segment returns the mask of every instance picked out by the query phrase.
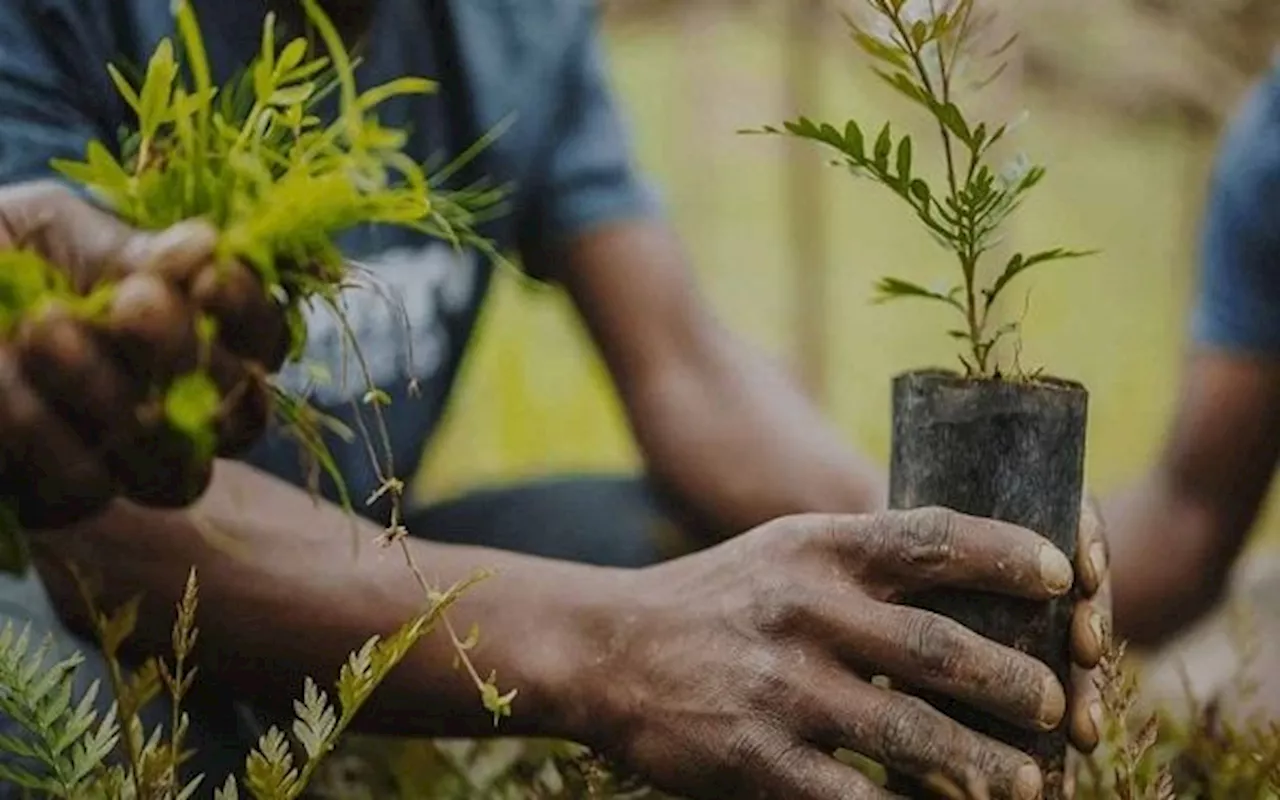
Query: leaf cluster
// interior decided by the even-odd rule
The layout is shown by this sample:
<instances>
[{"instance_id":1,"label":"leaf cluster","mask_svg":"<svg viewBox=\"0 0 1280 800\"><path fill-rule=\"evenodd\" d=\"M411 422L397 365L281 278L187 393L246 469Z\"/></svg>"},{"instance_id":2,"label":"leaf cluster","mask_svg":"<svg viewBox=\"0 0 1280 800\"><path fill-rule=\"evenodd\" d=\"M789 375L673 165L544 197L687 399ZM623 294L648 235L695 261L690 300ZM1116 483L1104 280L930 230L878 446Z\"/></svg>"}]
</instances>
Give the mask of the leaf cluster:
<instances>
[{"instance_id":1,"label":"leaf cluster","mask_svg":"<svg viewBox=\"0 0 1280 800\"><path fill-rule=\"evenodd\" d=\"M1018 331L1018 322L996 325L991 315L997 301L1013 280L1036 265L1089 254L1061 247L1011 255L993 272L985 268L1011 216L1045 175L1044 168L1019 159L1000 168L994 164L994 147L1005 139L1012 126L976 120L960 103L961 78L973 70L977 36L989 20L975 10L975 0L929 0L925 3L902 0L866 0L874 26L845 17L851 38L873 62L872 73L935 123L943 173L931 176L916 163L917 145L911 136L897 134L889 121L874 129L852 119L838 126L801 116L780 126L769 126L746 132L785 135L813 142L836 154L833 164L885 187L908 205L926 232L953 255L959 268L959 280L946 289L930 289L915 281L888 275L876 284L877 302L913 297L941 303L960 313L962 325L947 332L969 349L959 358L970 376L989 377L1000 373L993 352L999 341ZM1007 66L1003 61L967 88L980 88L994 81ZM1011 37L984 58L996 61L1013 45L1016 37Z\"/></svg>"},{"instance_id":2,"label":"leaf cluster","mask_svg":"<svg viewBox=\"0 0 1280 800\"><path fill-rule=\"evenodd\" d=\"M105 715L97 715L95 701L103 688L95 681L81 697L75 697L75 674L84 657L77 653L49 665L51 638L33 647L28 627L16 632L11 623L0 629L0 712L21 729L0 734L0 778L43 797L82 800L185 800L216 776L180 777L181 768L194 754L183 746L188 720L181 706L197 675L189 662L199 634L195 625L198 585L194 569L178 604L172 635L173 660L151 657L134 670L125 667L119 651L134 630L141 598L135 598L109 614L94 608L88 581L75 571L110 672L110 689L116 698ZM418 641L437 625L446 609L471 585L466 582L438 595L436 603L387 636L374 636L348 657L332 689L335 700L313 680L307 677L288 733L274 727L267 731L246 758L243 784L230 775L213 791L217 800L234 800L244 795L259 800L292 800L299 798L370 695ZM173 712L170 722L145 731L140 713L163 693L168 694Z\"/></svg>"}]
</instances>

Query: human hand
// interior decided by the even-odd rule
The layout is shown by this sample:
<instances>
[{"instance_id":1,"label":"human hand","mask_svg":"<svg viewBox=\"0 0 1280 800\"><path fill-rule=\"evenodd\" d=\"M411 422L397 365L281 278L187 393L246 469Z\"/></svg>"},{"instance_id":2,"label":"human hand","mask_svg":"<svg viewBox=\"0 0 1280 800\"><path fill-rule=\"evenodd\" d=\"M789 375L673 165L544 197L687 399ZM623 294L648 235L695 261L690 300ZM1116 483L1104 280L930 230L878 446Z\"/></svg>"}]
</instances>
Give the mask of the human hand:
<instances>
[{"instance_id":1,"label":"human hand","mask_svg":"<svg viewBox=\"0 0 1280 800\"><path fill-rule=\"evenodd\" d=\"M1037 600L1065 595L1073 581L1072 563L1043 537L1015 526L937 508L854 516L807 515L778 519L714 548L624 577L621 608L612 608L613 623L595 638L608 643L586 679L593 706L582 714L582 738L664 790L696 798L774 798L822 800L892 796L831 756L838 747L858 752L900 772L964 786L979 775L994 798L1037 798L1044 780L1028 755L967 729L917 699L871 682L874 676L950 696L1030 729L1054 729L1062 722L1068 699L1051 670L1035 659L981 637L948 618L898 603L903 598L933 587L976 589Z\"/></svg>"},{"instance_id":2,"label":"human hand","mask_svg":"<svg viewBox=\"0 0 1280 800\"><path fill-rule=\"evenodd\" d=\"M222 396L214 455L232 455L250 445L265 428L270 399L262 377L279 366L287 350L287 329L281 309L269 299L255 275L244 264L214 264L215 233L205 222L187 222L157 233L136 231L55 184L42 182L0 188L0 248L29 248L66 272L76 290L83 293L107 280L118 283L110 308L103 320L81 321L57 305L21 325L12 341L0 343L0 488L15 503L21 525L30 528L60 527L92 515L117 496L155 507L182 507L200 496L212 475L212 455L198 452L189 437L170 426L163 412L163 388L168 381L203 364ZM202 313L213 317L218 331L211 347L202 347L197 325Z\"/></svg>"}]
</instances>

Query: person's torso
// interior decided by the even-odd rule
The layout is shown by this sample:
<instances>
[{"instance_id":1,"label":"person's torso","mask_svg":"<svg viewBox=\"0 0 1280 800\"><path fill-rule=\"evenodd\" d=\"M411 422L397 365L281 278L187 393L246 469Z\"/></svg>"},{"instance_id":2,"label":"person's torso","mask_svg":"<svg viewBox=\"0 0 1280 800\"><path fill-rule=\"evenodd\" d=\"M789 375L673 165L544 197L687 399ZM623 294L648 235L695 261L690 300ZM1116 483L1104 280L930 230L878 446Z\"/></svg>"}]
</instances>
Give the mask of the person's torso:
<instances>
[{"instance_id":1,"label":"person's torso","mask_svg":"<svg viewBox=\"0 0 1280 800\"><path fill-rule=\"evenodd\" d=\"M412 473L441 417L491 275L492 265L473 251L462 251L404 228L372 227L349 232L339 240L344 254L367 269L369 285L346 294L344 322L322 307L309 314L309 344L301 364L285 368L280 379L288 390L308 392L314 406L355 432L354 440L330 436L329 447L358 508L379 517L386 507L364 509L362 501L377 489L388 462L378 424L361 400L369 388L366 378L392 398L382 412L390 461L401 478ZM556 36L568 33L586 5L572 2L522 4L507 0L379 0L359 54L358 84L363 88L406 75L429 77L440 84L435 94L392 100L379 110L380 123L410 131L408 155L420 163L444 164L514 113L515 123L458 179L463 182L481 177L517 188L508 205L518 211L520 179L534 168L538 141L554 106L554 81L541 80L557 67ZM216 82L227 80L259 51L265 3L247 0L194 0ZM142 67L161 38L175 35L169 0L114 0L111 23L120 61ZM298 485L313 477L315 464L284 430L273 430L245 460ZM509 247L513 222L508 215L482 230L500 247ZM379 464L372 463L367 436L374 436ZM335 486L323 479L320 487L332 500ZM359 341L359 359L350 346L349 333ZM530 5L556 11L532 16ZM126 124L123 105L112 107Z\"/></svg>"}]
</instances>

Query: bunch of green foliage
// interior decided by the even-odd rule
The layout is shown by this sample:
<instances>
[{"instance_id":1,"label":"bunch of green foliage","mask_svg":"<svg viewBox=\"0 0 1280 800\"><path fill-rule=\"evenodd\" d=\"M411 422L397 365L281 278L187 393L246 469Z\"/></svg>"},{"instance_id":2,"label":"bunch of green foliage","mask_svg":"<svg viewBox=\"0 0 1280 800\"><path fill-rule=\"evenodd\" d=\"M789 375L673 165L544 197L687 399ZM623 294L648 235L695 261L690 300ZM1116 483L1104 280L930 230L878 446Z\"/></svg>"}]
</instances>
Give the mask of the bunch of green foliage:
<instances>
[{"instance_id":1,"label":"bunch of green foliage","mask_svg":"<svg viewBox=\"0 0 1280 800\"><path fill-rule=\"evenodd\" d=\"M896 134L888 121L875 132L852 119L838 126L801 117L778 127L770 126L746 132L786 135L819 143L839 154L834 164L882 185L908 204L928 234L950 253L959 267L960 282L937 291L905 278L883 277L876 286L879 301L911 297L942 303L958 311L963 323L947 334L964 343L967 352L958 356L968 376L986 378L1002 374L994 350L1001 340L1018 332L1017 321L997 325L991 314L998 300L1013 280L1036 265L1089 254L1060 247L1029 253L1015 252L993 269L989 266L1010 216L1045 175L1045 169L1020 157L1002 168L992 165L993 149L1007 137L1010 126L977 121L958 104L961 88L980 89L993 81L1006 67L1000 62L985 73L973 74L982 61L974 56L974 45L989 19L976 11L974 0L865 0L870 18L866 24L845 17L854 42L875 62L874 73L903 97L926 112L936 126L943 163L940 179L932 178L919 168L912 136ZM1012 36L986 57L997 59L1015 42Z\"/></svg>"}]
</instances>

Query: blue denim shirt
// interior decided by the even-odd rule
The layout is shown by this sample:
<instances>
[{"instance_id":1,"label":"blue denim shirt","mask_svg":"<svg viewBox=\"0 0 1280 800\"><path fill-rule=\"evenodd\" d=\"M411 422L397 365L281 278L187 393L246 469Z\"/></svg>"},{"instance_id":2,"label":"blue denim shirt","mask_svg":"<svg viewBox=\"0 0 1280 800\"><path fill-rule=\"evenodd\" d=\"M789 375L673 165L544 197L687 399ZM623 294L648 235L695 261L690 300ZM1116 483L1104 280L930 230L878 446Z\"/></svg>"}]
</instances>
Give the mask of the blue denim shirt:
<instances>
[{"instance_id":1,"label":"blue denim shirt","mask_svg":"<svg viewBox=\"0 0 1280 800\"><path fill-rule=\"evenodd\" d=\"M654 199L635 171L625 125L612 98L596 26L597 10L589 0L378 0L358 78L363 86L408 74L430 77L441 83L439 94L393 102L379 114L383 123L411 128L410 155L421 162L447 160L508 119L512 124L465 177L484 176L514 188L506 214L483 231L503 248L528 256L553 252L557 244L604 222L654 213ZM79 158L92 137L114 146L120 128L133 122L109 80L106 62L143 67L160 38L174 35L169 0L5 0L0 3L0 184L51 176L50 158ZM437 243L400 229L355 230L341 241L346 255L368 267L381 290L352 293L347 312L377 383L394 398L386 414L396 469L407 478L439 420L489 282L491 266L472 254L459 255ZM264 5L261 0L193 0L217 81L224 81L258 52ZM322 366L333 381L313 388L321 409L352 425L351 399L365 393L364 379L343 375L342 334L328 313L311 319L311 340L305 361ZM306 479L299 455L293 443L272 435L248 459L294 483ZM366 497L377 483L363 443L331 442L355 498ZM291 369L282 378L298 390L316 370ZM386 296L397 298L409 320L390 304Z\"/></svg>"},{"instance_id":2,"label":"blue denim shirt","mask_svg":"<svg viewBox=\"0 0 1280 800\"><path fill-rule=\"evenodd\" d=\"M1197 343L1236 352L1280 357L1280 62L1250 92L1222 139L1209 193L1201 235L1200 287L1193 316L1194 334Z\"/></svg>"}]
</instances>

